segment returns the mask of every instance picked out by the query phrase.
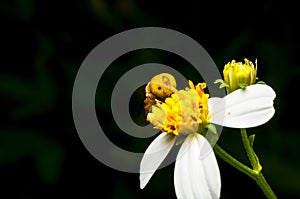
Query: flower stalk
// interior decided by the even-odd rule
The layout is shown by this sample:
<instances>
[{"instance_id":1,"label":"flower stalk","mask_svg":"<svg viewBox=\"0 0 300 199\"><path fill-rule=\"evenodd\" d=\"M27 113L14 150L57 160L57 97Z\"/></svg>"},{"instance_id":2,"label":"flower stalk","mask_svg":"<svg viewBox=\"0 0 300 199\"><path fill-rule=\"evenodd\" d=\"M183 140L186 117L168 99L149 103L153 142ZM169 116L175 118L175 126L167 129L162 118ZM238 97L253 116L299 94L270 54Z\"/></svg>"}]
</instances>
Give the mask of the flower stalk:
<instances>
[{"instance_id":1,"label":"flower stalk","mask_svg":"<svg viewBox=\"0 0 300 199\"><path fill-rule=\"evenodd\" d=\"M232 166L236 169L242 172L252 178L260 188L264 194L268 199L277 199L277 197L268 183L264 177L261 171L262 171L262 167L259 162L258 158L250 144L249 138L248 138L247 134L246 129L241 129L241 133L243 144L247 154L249 160L251 164L253 169L242 163L235 158L233 157L229 154L217 144L214 146L214 150L218 157L219 157Z\"/></svg>"},{"instance_id":2,"label":"flower stalk","mask_svg":"<svg viewBox=\"0 0 300 199\"><path fill-rule=\"evenodd\" d=\"M261 166L257 157L250 143L247 133L246 129L242 129L244 128L240 129L241 135L242 140L243 144L244 147L249 160L251 164L253 169L257 172L260 172L262 170L262 166Z\"/></svg>"}]
</instances>

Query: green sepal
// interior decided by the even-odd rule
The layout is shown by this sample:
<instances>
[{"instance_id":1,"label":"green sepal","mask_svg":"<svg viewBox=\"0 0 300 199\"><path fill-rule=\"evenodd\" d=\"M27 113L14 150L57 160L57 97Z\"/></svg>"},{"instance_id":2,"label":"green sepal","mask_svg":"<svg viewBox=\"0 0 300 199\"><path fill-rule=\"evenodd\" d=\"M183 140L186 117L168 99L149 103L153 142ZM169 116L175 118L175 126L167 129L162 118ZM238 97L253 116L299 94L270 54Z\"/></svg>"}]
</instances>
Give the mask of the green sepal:
<instances>
[{"instance_id":1,"label":"green sepal","mask_svg":"<svg viewBox=\"0 0 300 199\"><path fill-rule=\"evenodd\" d=\"M221 83L225 82L224 81L223 79L218 79L214 81L214 84Z\"/></svg>"},{"instance_id":2,"label":"green sepal","mask_svg":"<svg viewBox=\"0 0 300 199\"><path fill-rule=\"evenodd\" d=\"M224 83L220 84L219 88L229 87L229 85L227 83L223 82Z\"/></svg>"},{"instance_id":3,"label":"green sepal","mask_svg":"<svg viewBox=\"0 0 300 199\"><path fill-rule=\"evenodd\" d=\"M208 124L206 125L205 126L206 130L207 129L206 135L205 133L205 136L208 141L212 146L216 144L216 143L219 138L219 136L217 132L216 126L213 124Z\"/></svg>"},{"instance_id":4,"label":"green sepal","mask_svg":"<svg viewBox=\"0 0 300 199\"><path fill-rule=\"evenodd\" d=\"M220 83L219 88L223 88L228 87L230 86L225 82L223 81L225 80L219 79L218 79L214 81L214 84Z\"/></svg>"},{"instance_id":5,"label":"green sepal","mask_svg":"<svg viewBox=\"0 0 300 199\"><path fill-rule=\"evenodd\" d=\"M239 85L241 89L245 89L248 85L249 84L244 83L240 83Z\"/></svg>"},{"instance_id":6,"label":"green sepal","mask_svg":"<svg viewBox=\"0 0 300 199\"><path fill-rule=\"evenodd\" d=\"M255 134L253 134L248 137L250 144L251 147L253 148L255 136Z\"/></svg>"},{"instance_id":7,"label":"green sepal","mask_svg":"<svg viewBox=\"0 0 300 199\"><path fill-rule=\"evenodd\" d=\"M262 84L266 85L267 84L263 81L259 81L255 84Z\"/></svg>"},{"instance_id":8,"label":"green sepal","mask_svg":"<svg viewBox=\"0 0 300 199\"><path fill-rule=\"evenodd\" d=\"M205 128L212 132L212 133L217 134L217 130L214 124L209 124L205 125Z\"/></svg>"}]
</instances>

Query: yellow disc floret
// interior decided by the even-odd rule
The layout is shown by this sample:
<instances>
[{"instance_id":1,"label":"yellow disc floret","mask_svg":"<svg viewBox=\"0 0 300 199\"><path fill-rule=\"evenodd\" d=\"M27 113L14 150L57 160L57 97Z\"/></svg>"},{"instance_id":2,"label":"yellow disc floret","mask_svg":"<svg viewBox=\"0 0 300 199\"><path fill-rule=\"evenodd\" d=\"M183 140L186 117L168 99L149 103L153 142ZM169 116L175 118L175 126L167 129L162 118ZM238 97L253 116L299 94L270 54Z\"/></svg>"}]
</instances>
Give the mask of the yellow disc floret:
<instances>
[{"instance_id":1,"label":"yellow disc floret","mask_svg":"<svg viewBox=\"0 0 300 199\"><path fill-rule=\"evenodd\" d=\"M206 85L205 83L200 83L195 86L190 80L189 83L190 87L185 90L180 90L175 92L170 97L165 99L165 102L158 102L152 106L151 111L147 116L147 120L151 122L154 126L164 132L172 133L176 135L181 134L187 134L194 133L198 131L199 125L206 125L208 122L208 107L207 103L209 95L204 93Z\"/></svg>"}]
</instances>

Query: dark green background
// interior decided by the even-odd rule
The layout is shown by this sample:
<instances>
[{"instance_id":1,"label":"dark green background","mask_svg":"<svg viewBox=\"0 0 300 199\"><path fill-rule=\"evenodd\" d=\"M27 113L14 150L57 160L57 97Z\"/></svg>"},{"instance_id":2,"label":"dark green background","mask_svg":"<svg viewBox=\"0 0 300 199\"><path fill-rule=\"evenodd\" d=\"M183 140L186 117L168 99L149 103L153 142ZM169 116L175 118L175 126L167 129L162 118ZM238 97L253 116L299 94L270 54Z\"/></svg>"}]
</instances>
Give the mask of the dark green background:
<instances>
[{"instance_id":1,"label":"dark green background","mask_svg":"<svg viewBox=\"0 0 300 199\"><path fill-rule=\"evenodd\" d=\"M70 1L7 0L0 2L1 35L0 39L1 57L0 89L1 109L0 144L0 198L132 198L175 198L173 183L173 164L157 172L143 191L139 189L138 174L130 174L117 171L103 165L90 155L79 139L73 123L71 104L72 86L77 72L83 60L92 49L106 38L128 29L147 26L165 27L179 31L193 38L205 48L221 71L225 63L234 59L242 61L245 57L253 61L258 58L258 77L273 87L277 95L274 106L276 110L275 116L267 123L260 127L250 129L248 133L255 133L256 137L254 146L262 164L265 176L279 198L300 198L300 172L298 119L300 110L297 94L300 71L299 64L299 16L298 7L293 2L276 3L272 1L224 2L205 1L196 3L185 1L179 2L120 0L106 1L102 0ZM97 112L107 136L117 145L131 151L143 152L153 138L145 139L132 138L118 129L113 121L109 110L110 96L113 87L118 78L132 67L142 63L157 62L172 66L194 81L203 81L192 70L192 66L173 54L156 50L141 50L122 56L111 65L99 83L96 99ZM222 180L222 198L264 198L263 194L252 180L218 159ZM247 163L237 130L225 129L218 143L243 161ZM140 106L130 106L133 117L139 123L143 124L142 105L143 92L141 88L131 99Z\"/></svg>"}]
</instances>

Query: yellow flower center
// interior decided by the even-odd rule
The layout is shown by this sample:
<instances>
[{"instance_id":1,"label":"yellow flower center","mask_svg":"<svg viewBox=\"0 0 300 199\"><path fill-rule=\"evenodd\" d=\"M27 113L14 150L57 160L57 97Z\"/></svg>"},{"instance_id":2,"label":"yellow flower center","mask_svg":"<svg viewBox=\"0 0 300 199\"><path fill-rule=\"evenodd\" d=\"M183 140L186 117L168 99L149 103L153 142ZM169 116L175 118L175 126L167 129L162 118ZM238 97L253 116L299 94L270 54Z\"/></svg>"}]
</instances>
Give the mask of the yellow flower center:
<instances>
[{"instance_id":1,"label":"yellow flower center","mask_svg":"<svg viewBox=\"0 0 300 199\"><path fill-rule=\"evenodd\" d=\"M225 65L223 72L224 78L225 83L228 84L229 87L226 88L228 93L240 88L242 84L249 85L254 84L256 80L257 66L257 62L255 67L252 62L246 59L244 59L245 63L239 62L237 62L234 60Z\"/></svg>"},{"instance_id":2,"label":"yellow flower center","mask_svg":"<svg viewBox=\"0 0 300 199\"><path fill-rule=\"evenodd\" d=\"M170 97L166 98L164 102L157 101L155 105L152 106L151 111L147 116L147 120L153 124L155 128L157 128L164 132L172 133L176 135L181 134L185 134L194 133L198 131L199 127L203 127L207 124L209 120L208 113L208 99L209 95L204 93L204 89L206 88L206 83L200 83L195 86L190 80L189 82L190 88L183 90L176 91Z\"/></svg>"}]
</instances>

